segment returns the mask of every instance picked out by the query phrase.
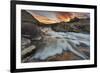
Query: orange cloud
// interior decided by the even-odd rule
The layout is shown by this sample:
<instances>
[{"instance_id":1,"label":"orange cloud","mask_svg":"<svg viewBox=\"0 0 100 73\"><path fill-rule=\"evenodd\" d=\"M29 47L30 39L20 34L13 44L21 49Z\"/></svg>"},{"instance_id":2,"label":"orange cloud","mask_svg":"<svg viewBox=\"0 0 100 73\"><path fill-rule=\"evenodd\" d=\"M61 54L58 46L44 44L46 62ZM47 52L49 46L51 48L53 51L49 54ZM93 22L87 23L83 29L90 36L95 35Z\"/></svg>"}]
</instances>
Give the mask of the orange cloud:
<instances>
[{"instance_id":1,"label":"orange cloud","mask_svg":"<svg viewBox=\"0 0 100 73\"><path fill-rule=\"evenodd\" d=\"M34 16L39 22L47 24L50 24L60 22L58 21L52 20L47 17L38 15L35 14Z\"/></svg>"},{"instance_id":2,"label":"orange cloud","mask_svg":"<svg viewBox=\"0 0 100 73\"><path fill-rule=\"evenodd\" d=\"M74 18L73 14L68 12L59 12L58 16L57 16L59 20L64 22L68 22L73 18Z\"/></svg>"},{"instance_id":3,"label":"orange cloud","mask_svg":"<svg viewBox=\"0 0 100 73\"><path fill-rule=\"evenodd\" d=\"M29 11L30 14L32 14L32 16L38 20L40 22L46 24L50 24L62 22L68 22L74 17L72 13L68 12L54 12L50 13L50 16L48 12L48 15L44 15L45 13L42 15L41 11L39 14L35 12ZM54 14L54 16L51 15Z\"/></svg>"}]
</instances>

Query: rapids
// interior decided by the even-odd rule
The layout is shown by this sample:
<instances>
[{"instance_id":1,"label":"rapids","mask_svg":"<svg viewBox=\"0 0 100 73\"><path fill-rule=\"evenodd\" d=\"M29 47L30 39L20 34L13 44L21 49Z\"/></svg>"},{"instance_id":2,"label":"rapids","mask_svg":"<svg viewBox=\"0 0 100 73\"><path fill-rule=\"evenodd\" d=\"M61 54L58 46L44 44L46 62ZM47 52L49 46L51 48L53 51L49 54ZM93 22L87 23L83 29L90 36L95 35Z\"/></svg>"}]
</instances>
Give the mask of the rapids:
<instances>
[{"instance_id":1,"label":"rapids","mask_svg":"<svg viewBox=\"0 0 100 73\"><path fill-rule=\"evenodd\" d=\"M90 35L85 33L81 33L71 32L56 32L54 31L50 28L41 28L41 31L45 33L45 36L44 34L43 39L46 44L45 46L44 44L44 47L37 50L35 54L30 58L30 60L35 59L45 60L46 59L51 56L58 55L56 54L61 54L65 51L69 51L68 50L72 52L83 59L87 59L88 57L83 53L85 52L80 52L79 49L81 48L77 47L82 44L83 44L89 48L90 46Z\"/></svg>"}]
</instances>

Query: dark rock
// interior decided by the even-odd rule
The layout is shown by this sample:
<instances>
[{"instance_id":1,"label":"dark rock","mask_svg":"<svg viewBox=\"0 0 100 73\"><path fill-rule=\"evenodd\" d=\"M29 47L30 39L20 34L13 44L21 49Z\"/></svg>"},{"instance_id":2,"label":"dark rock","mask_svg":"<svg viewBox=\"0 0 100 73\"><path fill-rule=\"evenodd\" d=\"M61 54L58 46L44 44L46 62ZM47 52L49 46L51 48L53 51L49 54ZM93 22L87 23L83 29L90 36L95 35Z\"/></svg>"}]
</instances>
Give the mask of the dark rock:
<instances>
[{"instance_id":1,"label":"dark rock","mask_svg":"<svg viewBox=\"0 0 100 73\"><path fill-rule=\"evenodd\" d=\"M39 37L40 37L41 33L39 26L37 25L38 23L37 24L38 21L34 18L33 17L33 16L26 11L24 10L22 10L21 15L21 20L22 18L21 23L21 31L22 37L28 38L29 39L33 39Z\"/></svg>"},{"instance_id":2,"label":"dark rock","mask_svg":"<svg viewBox=\"0 0 100 73\"><path fill-rule=\"evenodd\" d=\"M31 40L24 38L22 38L21 41L21 46L22 50L26 48L25 47L29 46L31 44Z\"/></svg>"},{"instance_id":3,"label":"dark rock","mask_svg":"<svg viewBox=\"0 0 100 73\"><path fill-rule=\"evenodd\" d=\"M54 26L52 26L52 28L54 31L61 32L67 32L65 31L72 32L79 32L90 33L90 20L88 19L78 19L76 18L70 22L64 22L56 23L56 25Z\"/></svg>"},{"instance_id":4,"label":"dark rock","mask_svg":"<svg viewBox=\"0 0 100 73\"><path fill-rule=\"evenodd\" d=\"M25 21L25 23L34 23L34 24L39 22L29 13L25 10L21 10L21 21L22 25Z\"/></svg>"}]
</instances>

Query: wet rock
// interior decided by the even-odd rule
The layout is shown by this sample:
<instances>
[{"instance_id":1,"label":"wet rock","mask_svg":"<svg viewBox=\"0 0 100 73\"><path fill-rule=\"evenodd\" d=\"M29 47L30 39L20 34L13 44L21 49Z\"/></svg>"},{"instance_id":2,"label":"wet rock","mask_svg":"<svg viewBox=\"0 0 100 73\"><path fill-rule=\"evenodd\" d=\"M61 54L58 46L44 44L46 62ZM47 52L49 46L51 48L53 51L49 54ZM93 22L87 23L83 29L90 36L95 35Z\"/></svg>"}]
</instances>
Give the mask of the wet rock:
<instances>
[{"instance_id":1,"label":"wet rock","mask_svg":"<svg viewBox=\"0 0 100 73\"><path fill-rule=\"evenodd\" d=\"M23 50L22 50L21 54L22 56L32 51L33 50L35 50L36 46L34 45L32 45L28 47Z\"/></svg>"},{"instance_id":2,"label":"wet rock","mask_svg":"<svg viewBox=\"0 0 100 73\"><path fill-rule=\"evenodd\" d=\"M22 50L26 48L24 47L27 47L30 43L31 45L31 40L24 38L22 38L21 41L21 46Z\"/></svg>"},{"instance_id":3,"label":"wet rock","mask_svg":"<svg viewBox=\"0 0 100 73\"><path fill-rule=\"evenodd\" d=\"M77 60L81 58L79 57L74 54L70 52L65 52L63 53L58 55L52 56L47 59L47 61L59 61L72 60Z\"/></svg>"}]
</instances>

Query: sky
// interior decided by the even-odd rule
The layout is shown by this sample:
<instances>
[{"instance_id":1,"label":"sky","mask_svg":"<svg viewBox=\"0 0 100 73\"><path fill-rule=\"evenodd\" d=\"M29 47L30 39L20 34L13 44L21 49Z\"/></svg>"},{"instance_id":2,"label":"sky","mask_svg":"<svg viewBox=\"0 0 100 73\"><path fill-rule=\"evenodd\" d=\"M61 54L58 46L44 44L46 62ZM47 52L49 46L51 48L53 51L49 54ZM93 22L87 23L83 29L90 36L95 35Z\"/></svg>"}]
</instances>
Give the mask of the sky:
<instances>
[{"instance_id":1,"label":"sky","mask_svg":"<svg viewBox=\"0 0 100 73\"><path fill-rule=\"evenodd\" d=\"M47 11L39 11L29 10L25 10L29 13L40 22L42 23L49 24L63 22L68 22L75 17L77 17L81 19L85 18L89 18L90 17L89 13L84 13L76 12L78 13L74 12L61 12Z\"/></svg>"}]
</instances>

